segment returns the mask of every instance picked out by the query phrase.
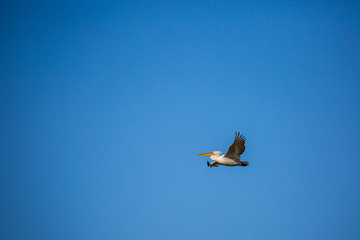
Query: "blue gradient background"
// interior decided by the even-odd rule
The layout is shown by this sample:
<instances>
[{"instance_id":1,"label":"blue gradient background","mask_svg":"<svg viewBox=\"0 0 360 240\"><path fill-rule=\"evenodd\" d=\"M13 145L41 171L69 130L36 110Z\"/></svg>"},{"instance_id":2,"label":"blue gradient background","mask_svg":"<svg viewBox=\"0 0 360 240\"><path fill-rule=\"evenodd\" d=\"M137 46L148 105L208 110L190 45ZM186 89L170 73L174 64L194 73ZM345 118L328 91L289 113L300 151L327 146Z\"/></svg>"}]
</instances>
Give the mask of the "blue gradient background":
<instances>
[{"instance_id":1,"label":"blue gradient background","mask_svg":"<svg viewBox=\"0 0 360 240\"><path fill-rule=\"evenodd\" d=\"M0 161L0 239L272 239L360 239L360 142L360 5L358 1L128 1L3 1L0 5L1 12L0 65L1 130ZM206 168L206 157L198 157L197 153L219 150L225 152L232 142L236 129L247 137L244 159L251 164L245 168Z\"/></svg>"}]
</instances>

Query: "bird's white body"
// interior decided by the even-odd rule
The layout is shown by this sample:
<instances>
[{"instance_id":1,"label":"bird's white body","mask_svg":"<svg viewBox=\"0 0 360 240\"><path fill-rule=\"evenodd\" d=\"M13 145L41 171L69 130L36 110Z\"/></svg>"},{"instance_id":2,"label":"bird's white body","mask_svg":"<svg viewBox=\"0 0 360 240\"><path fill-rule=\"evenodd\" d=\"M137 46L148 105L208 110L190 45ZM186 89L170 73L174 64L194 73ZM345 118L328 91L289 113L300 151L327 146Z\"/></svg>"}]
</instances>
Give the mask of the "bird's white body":
<instances>
[{"instance_id":1,"label":"bird's white body","mask_svg":"<svg viewBox=\"0 0 360 240\"><path fill-rule=\"evenodd\" d=\"M220 157L220 153L212 156L209 157L215 162L216 165L235 166L237 166L241 165L241 162L237 161L236 160L225 157L225 155L221 155Z\"/></svg>"}]
</instances>

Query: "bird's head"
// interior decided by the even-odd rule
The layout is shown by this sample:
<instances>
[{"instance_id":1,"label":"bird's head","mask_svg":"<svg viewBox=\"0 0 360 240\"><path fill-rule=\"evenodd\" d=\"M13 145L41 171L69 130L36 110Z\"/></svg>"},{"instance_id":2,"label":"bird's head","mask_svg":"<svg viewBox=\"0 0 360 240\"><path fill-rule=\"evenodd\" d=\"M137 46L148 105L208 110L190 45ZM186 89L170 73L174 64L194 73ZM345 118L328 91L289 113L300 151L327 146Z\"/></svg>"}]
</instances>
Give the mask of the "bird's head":
<instances>
[{"instance_id":1,"label":"bird's head","mask_svg":"<svg viewBox=\"0 0 360 240\"><path fill-rule=\"evenodd\" d=\"M221 152L222 151L214 151L212 152L199 154L197 155L201 156L220 156Z\"/></svg>"}]
</instances>

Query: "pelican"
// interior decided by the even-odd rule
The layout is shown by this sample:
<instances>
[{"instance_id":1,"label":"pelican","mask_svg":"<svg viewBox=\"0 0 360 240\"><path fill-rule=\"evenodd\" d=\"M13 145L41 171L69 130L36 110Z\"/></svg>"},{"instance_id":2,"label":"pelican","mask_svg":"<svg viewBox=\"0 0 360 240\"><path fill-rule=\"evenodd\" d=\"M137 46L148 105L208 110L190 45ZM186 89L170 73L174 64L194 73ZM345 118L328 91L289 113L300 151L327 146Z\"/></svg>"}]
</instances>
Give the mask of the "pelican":
<instances>
[{"instance_id":1,"label":"pelican","mask_svg":"<svg viewBox=\"0 0 360 240\"><path fill-rule=\"evenodd\" d=\"M250 164L246 161L240 161L240 156L245 150L245 137L238 132L235 132L235 139L233 143L228 149L227 153L224 155L219 155L222 153L219 151L214 151L209 153L205 153L199 154L197 155L204 156L211 156L209 157L213 160L212 164L207 161L207 166L210 167L218 167L218 165L233 166L242 166L244 167L249 165Z\"/></svg>"}]
</instances>

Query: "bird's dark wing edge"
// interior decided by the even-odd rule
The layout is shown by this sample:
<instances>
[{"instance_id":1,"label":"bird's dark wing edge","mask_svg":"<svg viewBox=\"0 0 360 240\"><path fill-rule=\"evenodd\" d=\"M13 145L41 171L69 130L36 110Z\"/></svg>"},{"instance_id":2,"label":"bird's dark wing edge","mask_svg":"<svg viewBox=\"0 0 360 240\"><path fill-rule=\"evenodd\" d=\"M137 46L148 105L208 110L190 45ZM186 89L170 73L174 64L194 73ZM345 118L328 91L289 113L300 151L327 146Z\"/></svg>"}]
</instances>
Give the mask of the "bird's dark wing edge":
<instances>
[{"instance_id":1,"label":"bird's dark wing edge","mask_svg":"<svg viewBox=\"0 0 360 240\"><path fill-rule=\"evenodd\" d=\"M239 157L245 150L245 142L246 138L239 132L235 132L235 139L232 145L230 146L229 147L227 152L225 155L225 157L234 158L239 158Z\"/></svg>"}]
</instances>

